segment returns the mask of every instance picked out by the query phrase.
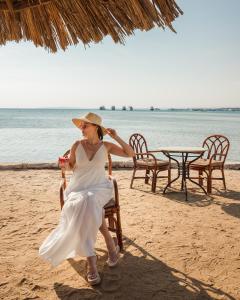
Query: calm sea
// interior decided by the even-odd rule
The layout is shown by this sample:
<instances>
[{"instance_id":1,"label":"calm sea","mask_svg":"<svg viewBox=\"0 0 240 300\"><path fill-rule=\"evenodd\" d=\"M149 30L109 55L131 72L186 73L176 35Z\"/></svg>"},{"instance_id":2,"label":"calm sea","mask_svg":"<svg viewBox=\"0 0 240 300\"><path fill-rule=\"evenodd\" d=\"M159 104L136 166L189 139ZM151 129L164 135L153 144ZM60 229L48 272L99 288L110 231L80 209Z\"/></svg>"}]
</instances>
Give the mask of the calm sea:
<instances>
[{"instance_id":1,"label":"calm sea","mask_svg":"<svg viewBox=\"0 0 240 300\"><path fill-rule=\"evenodd\" d=\"M119 134L126 142L132 133L138 132L143 134L146 138L149 145L149 149L154 149L164 146L200 146L204 138L209 135L217 133L225 135L230 139L231 145L228 161L240 161L240 112L193 112L189 111L185 112L181 111L174 112L166 111L107 111L91 110L101 115L104 121L104 126L116 129ZM67 109L0 109L0 162L53 162L71 146L75 140L81 138L81 132L72 124L71 119L82 115L90 110ZM106 140L111 140L107 136ZM115 157L113 158L119 160L119 158Z\"/></svg>"}]
</instances>

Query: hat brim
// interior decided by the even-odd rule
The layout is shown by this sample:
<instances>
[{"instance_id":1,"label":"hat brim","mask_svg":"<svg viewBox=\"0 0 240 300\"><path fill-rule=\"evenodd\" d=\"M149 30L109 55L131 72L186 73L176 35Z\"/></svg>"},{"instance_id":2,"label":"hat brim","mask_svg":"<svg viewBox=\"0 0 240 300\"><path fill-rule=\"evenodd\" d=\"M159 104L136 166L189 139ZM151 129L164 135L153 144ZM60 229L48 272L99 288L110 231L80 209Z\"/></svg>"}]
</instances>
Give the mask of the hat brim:
<instances>
[{"instance_id":1,"label":"hat brim","mask_svg":"<svg viewBox=\"0 0 240 300\"><path fill-rule=\"evenodd\" d=\"M79 128L80 128L80 127L83 122L90 123L94 125L96 125L100 127L102 130L104 136L105 134L106 136L107 132L106 128L105 128L102 126L94 123L88 120L87 118L82 117L80 118L73 118L72 121L75 126Z\"/></svg>"}]
</instances>

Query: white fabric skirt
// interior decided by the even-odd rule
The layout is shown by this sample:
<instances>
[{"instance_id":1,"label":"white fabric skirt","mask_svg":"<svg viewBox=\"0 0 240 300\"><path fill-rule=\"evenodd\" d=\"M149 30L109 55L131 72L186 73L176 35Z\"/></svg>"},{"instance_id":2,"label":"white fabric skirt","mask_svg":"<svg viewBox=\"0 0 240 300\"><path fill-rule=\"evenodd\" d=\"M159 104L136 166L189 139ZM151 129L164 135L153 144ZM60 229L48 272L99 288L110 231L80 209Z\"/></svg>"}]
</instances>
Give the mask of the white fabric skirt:
<instances>
[{"instance_id":1,"label":"white fabric skirt","mask_svg":"<svg viewBox=\"0 0 240 300\"><path fill-rule=\"evenodd\" d=\"M59 265L63 260L74 257L78 255L87 257L95 255L94 248L99 228L102 224L103 208L108 201L112 198L113 192L112 184L107 186L96 187L77 192L70 192L65 199L65 203L61 212L59 224L56 227L43 242L39 249L39 255L44 259L50 262L54 266Z\"/></svg>"}]
</instances>

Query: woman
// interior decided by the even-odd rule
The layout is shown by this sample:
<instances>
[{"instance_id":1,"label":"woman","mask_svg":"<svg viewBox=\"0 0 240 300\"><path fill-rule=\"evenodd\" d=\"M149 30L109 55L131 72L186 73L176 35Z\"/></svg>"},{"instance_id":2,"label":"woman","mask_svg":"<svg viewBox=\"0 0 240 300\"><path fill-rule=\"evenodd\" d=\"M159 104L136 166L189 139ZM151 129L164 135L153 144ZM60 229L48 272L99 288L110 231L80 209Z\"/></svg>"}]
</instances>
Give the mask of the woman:
<instances>
[{"instance_id":1,"label":"woman","mask_svg":"<svg viewBox=\"0 0 240 300\"><path fill-rule=\"evenodd\" d=\"M115 245L114 241L109 232L104 216L104 206L113 197L113 186L111 181L106 177L105 170L105 164L108 153L125 157L130 157L134 156L134 150L119 137L114 129L104 128L101 123L101 117L93 113L89 113L84 116L77 119L72 119L73 123L82 130L83 139L75 142L71 148L68 162L61 163L59 167L73 170L73 174L67 187L64 192L64 205L61 212L60 221L58 225L44 241L39 250L39 255L51 262L54 267L65 259L74 257L78 255L87 257L88 266L87 279L91 285L99 284L101 280L97 270L96 262L97 258L94 251L94 246L99 228L104 237L108 251L108 258L107 262L110 267L114 266L118 263L119 255L119 247ZM107 134L116 141L119 145L102 140L105 134Z\"/></svg>"}]
</instances>

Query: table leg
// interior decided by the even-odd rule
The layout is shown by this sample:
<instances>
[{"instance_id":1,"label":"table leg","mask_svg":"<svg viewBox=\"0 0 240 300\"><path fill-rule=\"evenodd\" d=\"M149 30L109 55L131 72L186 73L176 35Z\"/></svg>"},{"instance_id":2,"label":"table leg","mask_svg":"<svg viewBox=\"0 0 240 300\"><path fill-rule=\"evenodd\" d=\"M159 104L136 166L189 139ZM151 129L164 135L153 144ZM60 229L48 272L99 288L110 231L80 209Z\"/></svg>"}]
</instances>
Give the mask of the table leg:
<instances>
[{"instance_id":1,"label":"table leg","mask_svg":"<svg viewBox=\"0 0 240 300\"><path fill-rule=\"evenodd\" d=\"M180 164L177 159L172 158L168 153L164 153L170 160L174 160L177 164L178 173L177 177L170 181L166 186L163 191L163 194L165 194L167 189L169 188L167 187L170 187L172 183L179 179L179 178L181 174L181 168Z\"/></svg>"},{"instance_id":2,"label":"table leg","mask_svg":"<svg viewBox=\"0 0 240 300\"><path fill-rule=\"evenodd\" d=\"M192 180L189 174L190 172L189 165L198 159L202 154L198 155L192 160L189 163L188 160L189 156L188 154L190 153L182 153L181 158L181 163L166 152L163 152L165 156L166 156L171 160L175 161L177 165L178 173L177 177L175 178L167 184L163 191L163 194L165 194L167 189L171 186L172 183L179 179L180 176L182 176L181 181L181 191L184 191L185 193L185 200L188 201L187 178L188 179L193 183L200 187L206 195L207 193L203 186L202 186L198 183L196 181Z\"/></svg>"},{"instance_id":3,"label":"table leg","mask_svg":"<svg viewBox=\"0 0 240 300\"><path fill-rule=\"evenodd\" d=\"M182 153L182 187L185 192L185 199L187 202L187 184L186 179L188 178L187 176L188 174L187 169L188 171L187 165L188 153Z\"/></svg>"}]
</instances>

